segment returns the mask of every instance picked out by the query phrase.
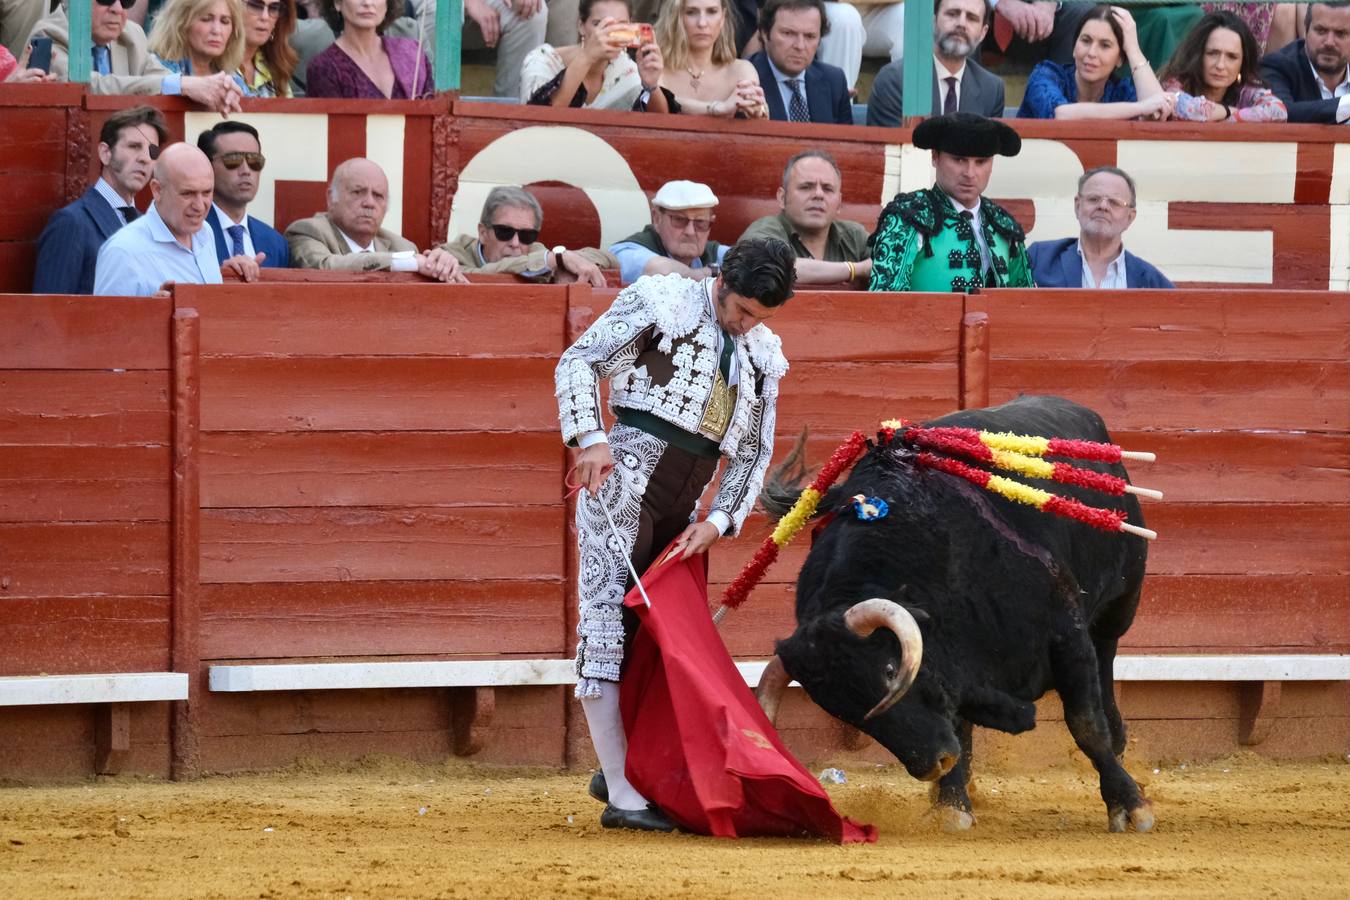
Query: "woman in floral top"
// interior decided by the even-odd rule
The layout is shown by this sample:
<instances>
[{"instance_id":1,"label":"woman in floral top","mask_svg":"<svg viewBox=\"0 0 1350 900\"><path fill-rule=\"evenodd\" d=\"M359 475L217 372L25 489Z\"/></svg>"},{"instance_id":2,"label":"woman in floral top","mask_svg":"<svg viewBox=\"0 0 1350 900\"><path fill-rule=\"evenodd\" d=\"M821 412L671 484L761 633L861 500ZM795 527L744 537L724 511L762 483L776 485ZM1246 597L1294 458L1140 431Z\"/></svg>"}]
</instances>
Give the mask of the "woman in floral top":
<instances>
[{"instance_id":1,"label":"woman in floral top","mask_svg":"<svg viewBox=\"0 0 1350 900\"><path fill-rule=\"evenodd\" d=\"M631 57L626 49L639 32L632 22L628 0L581 0L578 10L581 43L558 48L543 44L528 55L522 64L521 81L522 100L531 105L659 112L679 112L672 95L658 87L664 64L660 48L653 42L644 43Z\"/></svg>"},{"instance_id":2,"label":"woman in floral top","mask_svg":"<svg viewBox=\"0 0 1350 900\"><path fill-rule=\"evenodd\" d=\"M1287 111L1283 103L1269 90L1261 86L1258 74L1259 52L1255 39L1243 21L1231 12L1221 10L1206 14L1185 38L1160 74L1163 89L1176 98L1172 118L1189 121L1212 122L1281 122L1287 120Z\"/></svg>"}]
</instances>

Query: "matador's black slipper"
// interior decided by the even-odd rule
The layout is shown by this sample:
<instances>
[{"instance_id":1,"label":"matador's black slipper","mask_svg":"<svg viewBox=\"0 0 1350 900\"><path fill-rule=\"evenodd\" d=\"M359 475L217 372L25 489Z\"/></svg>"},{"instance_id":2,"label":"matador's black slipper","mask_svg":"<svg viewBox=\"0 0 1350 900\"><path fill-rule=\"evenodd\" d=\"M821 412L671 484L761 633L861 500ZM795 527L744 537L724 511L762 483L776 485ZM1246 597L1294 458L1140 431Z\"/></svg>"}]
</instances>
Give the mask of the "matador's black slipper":
<instances>
[{"instance_id":1,"label":"matador's black slipper","mask_svg":"<svg viewBox=\"0 0 1350 900\"><path fill-rule=\"evenodd\" d=\"M650 804L643 810L623 810L607 804L601 815L601 825L605 828L623 828L648 831L669 832L675 831L678 826L658 808Z\"/></svg>"},{"instance_id":2,"label":"matador's black slipper","mask_svg":"<svg viewBox=\"0 0 1350 900\"><path fill-rule=\"evenodd\" d=\"M589 783L588 790L589 795L599 802L608 804L608 794L607 783L603 771L597 771L593 776Z\"/></svg>"}]
</instances>

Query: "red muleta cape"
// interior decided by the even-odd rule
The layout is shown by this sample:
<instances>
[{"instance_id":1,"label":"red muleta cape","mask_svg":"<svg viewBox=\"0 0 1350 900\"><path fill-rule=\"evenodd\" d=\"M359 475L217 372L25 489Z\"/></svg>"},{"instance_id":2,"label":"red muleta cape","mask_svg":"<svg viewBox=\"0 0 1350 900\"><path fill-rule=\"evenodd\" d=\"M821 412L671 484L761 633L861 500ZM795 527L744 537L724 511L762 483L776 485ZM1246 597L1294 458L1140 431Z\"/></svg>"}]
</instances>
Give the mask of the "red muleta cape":
<instances>
[{"instance_id":1,"label":"red muleta cape","mask_svg":"<svg viewBox=\"0 0 1350 900\"><path fill-rule=\"evenodd\" d=\"M821 785L786 749L729 655L708 612L706 554L685 561L668 561L669 547L642 578L652 605L649 610L635 587L624 600L643 621L629 654L621 689L621 710L629 742L626 775L637 789L688 831L722 837L771 836L812 836L839 842L876 842L877 830L838 815Z\"/></svg>"}]
</instances>

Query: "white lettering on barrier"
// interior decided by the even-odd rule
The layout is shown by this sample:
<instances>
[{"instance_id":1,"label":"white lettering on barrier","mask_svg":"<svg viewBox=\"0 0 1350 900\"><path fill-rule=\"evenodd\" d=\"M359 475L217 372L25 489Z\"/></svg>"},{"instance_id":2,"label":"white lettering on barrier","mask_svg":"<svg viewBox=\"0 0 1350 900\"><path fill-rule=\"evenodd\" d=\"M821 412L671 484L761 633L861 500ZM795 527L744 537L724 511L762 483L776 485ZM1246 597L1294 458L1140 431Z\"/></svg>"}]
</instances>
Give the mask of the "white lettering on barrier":
<instances>
[{"instance_id":1,"label":"white lettering on barrier","mask_svg":"<svg viewBox=\"0 0 1350 900\"><path fill-rule=\"evenodd\" d=\"M651 221L648 200L627 161L606 141L579 128L555 126L533 126L505 133L480 150L460 171L446 240L464 233L475 234L484 201L492 188L503 185L524 185L544 181L558 181L579 189L590 199L598 214L601 228L601 246L608 246L645 227Z\"/></svg>"},{"instance_id":2,"label":"white lettering on barrier","mask_svg":"<svg viewBox=\"0 0 1350 900\"><path fill-rule=\"evenodd\" d=\"M267 162L256 198L249 206L249 214L269 224L275 223L275 184L280 180L327 182L328 132L328 115L322 114L267 113L251 113L241 120L258 130L263 153ZM189 112L184 115L184 131L187 142L195 144L198 135L221 120L216 113ZM401 179L391 183L391 194L397 191L401 197ZM309 215L320 210L305 213Z\"/></svg>"},{"instance_id":3,"label":"white lettering on barrier","mask_svg":"<svg viewBox=\"0 0 1350 900\"><path fill-rule=\"evenodd\" d=\"M1329 200L1331 205L1330 220L1330 263L1329 290L1350 290L1350 143L1340 143L1334 148L1331 186Z\"/></svg>"}]
</instances>

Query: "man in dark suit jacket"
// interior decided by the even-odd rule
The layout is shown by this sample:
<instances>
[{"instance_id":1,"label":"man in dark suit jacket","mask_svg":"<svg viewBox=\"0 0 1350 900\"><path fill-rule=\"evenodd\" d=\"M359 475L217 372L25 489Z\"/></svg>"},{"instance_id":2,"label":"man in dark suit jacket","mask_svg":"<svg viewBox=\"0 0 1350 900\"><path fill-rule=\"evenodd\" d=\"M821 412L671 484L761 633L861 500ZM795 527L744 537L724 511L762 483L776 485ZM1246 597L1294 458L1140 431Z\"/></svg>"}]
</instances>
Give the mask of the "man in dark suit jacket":
<instances>
[{"instance_id":1,"label":"man in dark suit jacket","mask_svg":"<svg viewBox=\"0 0 1350 900\"><path fill-rule=\"evenodd\" d=\"M135 196L149 182L160 145L169 137L160 111L148 106L138 106L114 112L103 125L97 150L102 167L99 179L79 199L56 212L48 222L38 240L33 293L58 294L92 294L97 256L104 242L124 225L141 216L134 203Z\"/></svg>"},{"instance_id":2,"label":"man in dark suit jacket","mask_svg":"<svg viewBox=\"0 0 1350 900\"><path fill-rule=\"evenodd\" d=\"M1280 50L1267 54L1261 61L1261 75L1266 84L1287 107L1289 122L1350 124L1350 3L1342 2L1309 4L1305 13L1306 39L1295 40Z\"/></svg>"},{"instance_id":3,"label":"man in dark suit jacket","mask_svg":"<svg viewBox=\"0 0 1350 900\"><path fill-rule=\"evenodd\" d=\"M265 163L257 130L246 123L235 120L224 120L199 135L198 148L211 160L214 176L213 207L208 211L207 220L213 232L218 258L223 261L240 256L252 257L263 267L287 268L290 260L289 246L285 238L269 225L247 214L247 206L256 196L259 187L260 175Z\"/></svg>"},{"instance_id":4,"label":"man in dark suit jacket","mask_svg":"<svg viewBox=\"0 0 1350 900\"><path fill-rule=\"evenodd\" d=\"M823 0L768 0L760 10L759 27L764 48L749 58L758 73L772 120L844 124L852 124L852 110L843 69L814 60L821 38L829 30Z\"/></svg>"},{"instance_id":5,"label":"man in dark suit jacket","mask_svg":"<svg viewBox=\"0 0 1350 900\"><path fill-rule=\"evenodd\" d=\"M1105 166L1089 170L1080 178L1074 206L1080 229L1080 237L1034 242L1027 249L1037 287L1089 289L1172 289L1174 284L1155 267L1124 249L1122 235L1136 217L1136 194L1134 182L1127 173L1115 167Z\"/></svg>"},{"instance_id":6,"label":"man in dark suit jacket","mask_svg":"<svg viewBox=\"0 0 1350 900\"><path fill-rule=\"evenodd\" d=\"M954 112L971 112L990 119L1004 116L1005 89L1002 80L970 58L987 31L992 13L985 0L941 0L934 14L934 52L935 70L932 93L932 115ZM898 126L902 117L903 61L896 61L883 66L874 81L867 107L867 125L872 126Z\"/></svg>"}]
</instances>

